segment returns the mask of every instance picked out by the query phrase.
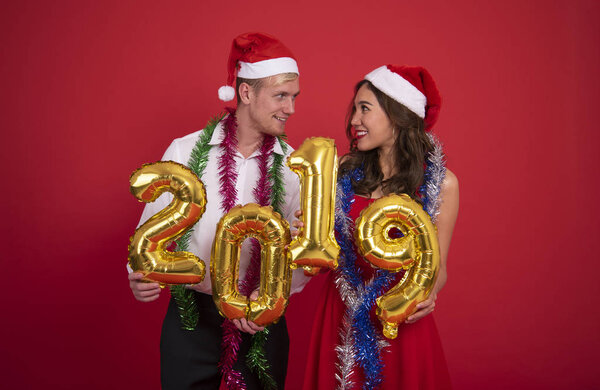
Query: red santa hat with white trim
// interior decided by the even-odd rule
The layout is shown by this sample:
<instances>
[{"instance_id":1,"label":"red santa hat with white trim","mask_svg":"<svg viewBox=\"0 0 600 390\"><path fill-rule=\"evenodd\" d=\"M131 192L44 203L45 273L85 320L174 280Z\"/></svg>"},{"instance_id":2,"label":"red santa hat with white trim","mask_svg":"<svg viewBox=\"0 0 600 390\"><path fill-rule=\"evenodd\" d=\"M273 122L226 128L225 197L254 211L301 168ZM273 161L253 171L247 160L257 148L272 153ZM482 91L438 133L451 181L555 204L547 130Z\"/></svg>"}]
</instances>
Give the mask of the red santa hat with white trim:
<instances>
[{"instance_id":1,"label":"red santa hat with white trim","mask_svg":"<svg viewBox=\"0 0 600 390\"><path fill-rule=\"evenodd\" d=\"M239 35L233 41L227 66L228 74L227 85L220 87L218 93L220 100L225 101L233 100L236 92L232 86L237 76L238 77L249 79L256 79L263 78L283 73L294 73L299 74L297 63L295 58L291 51L276 38L267 34L258 32L252 32Z\"/></svg>"},{"instance_id":2,"label":"red santa hat with white trim","mask_svg":"<svg viewBox=\"0 0 600 390\"><path fill-rule=\"evenodd\" d=\"M388 65L377 68L365 76L365 79L369 81L378 89L396 101L402 104L425 121L425 130L429 132L437 120L441 105L441 97L434 80L425 68L417 66L406 66Z\"/></svg>"}]
</instances>

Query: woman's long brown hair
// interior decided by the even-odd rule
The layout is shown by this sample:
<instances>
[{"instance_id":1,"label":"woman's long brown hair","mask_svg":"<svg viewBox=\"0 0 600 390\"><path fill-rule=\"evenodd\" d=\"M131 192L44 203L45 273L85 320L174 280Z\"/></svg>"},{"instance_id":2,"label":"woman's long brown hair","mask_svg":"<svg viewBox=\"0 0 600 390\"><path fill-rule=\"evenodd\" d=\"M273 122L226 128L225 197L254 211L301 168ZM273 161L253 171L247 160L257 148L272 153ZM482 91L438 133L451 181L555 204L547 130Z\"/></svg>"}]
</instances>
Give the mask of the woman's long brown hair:
<instances>
[{"instance_id":1,"label":"woman's long brown hair","mask_svg":"<svg viewBox=\"0 0 600 390\"><path fill-rule=\"evenodd\" d=\"M362 152L356 148L357 140L353 132L351 121L356 110L353 97L346 119L346 134L350 142L350 152L343 157L340 167L340 175L353 171L355 168L362 167L364 175L363 179L357 182L353 180L353 186L355 193L368 197L381 185L383 193L387 195L393 193L405 193L415 200L420 201L418 190L424 179L424 166L427 153L434 149L424 130L424 121L414 113L379 90L367 80L362 80L356 85L354 96L364 84L373 92L378 102L390 120L397 134L393 149L393 159L391 163L394 168L392 176L384 180L379 161L379 149Z\"/></svg>"}]
</instances>

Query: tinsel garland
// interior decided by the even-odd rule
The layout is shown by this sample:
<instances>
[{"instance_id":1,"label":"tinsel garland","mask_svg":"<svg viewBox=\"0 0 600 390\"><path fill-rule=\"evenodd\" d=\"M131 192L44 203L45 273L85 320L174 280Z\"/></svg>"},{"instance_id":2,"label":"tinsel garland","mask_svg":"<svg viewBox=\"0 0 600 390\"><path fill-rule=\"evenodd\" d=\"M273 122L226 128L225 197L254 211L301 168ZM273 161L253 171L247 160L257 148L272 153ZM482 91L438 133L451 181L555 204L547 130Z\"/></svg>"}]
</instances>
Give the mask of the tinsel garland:
<instances>
[{"instance_id":1,"label":"tinsel garland","mask_svg":"<svg viewBox=\"0 0 600 390\"><path fill-rule=\"evenodd\" d=\"M340 345L336 346L335 350L338 358L337 371L335 377L339 384L338 388L344 390L353 388L354 384L351 378L354 373L356 350L353 340L352 326L353 318L352 314L354 309L358 306L358 292L350 287L350 283L343 277L339 271L342 261L346 260L343 256L347 251L348 242L344 240L337 240L341 248L338 269L335 274L335 279L336 287L342 300L348 309L344 312L340 333ZM359 171L355 171L350 174L345 175L339 178L336 190L336 200L335 231L336 237L345 236L352 236L351 226L353 222L349 216L350 208L354 200L347 195L353 192L351 185L351 179L360 180ZM350 263L352 258L346 261ZM355 283L359 282L358 278Z\"/></svg>"},{"instance_id":2,"label":"tinsel garland","mask_svg":"<svg viewBox=\"0 0 600 390\"><path fill-rule=\"evenodd\" d=\"M286 135L284 135L277 138L283 153L282 155L273 152L273 162L269 170L269 177L272 182L271 199L271 204L275 211L283 215L283 209L282 209L285 193L283 178L284 155L287 155L288 147L284 140Z\"/></svg>"},{"instance_id":3,"label":"tinsel garland","mask_svg":"<svg viewBox=\"0 0 600 390\"><path fill-rule=\"evenodd\" d=\"M265 136L258 156L259 178L253 191L254 198L260 206L268 206L271 202L271 181L269 178L269 169L268 165L269 153L272 149L276 138L269 136ZM260 274L260 268L261 258L260 254L261 250L260 244L257 239L252 238L251 260L249 265L246 270L245 278L240 283L240 292L248 297L258 286Z\"/></svg>"},{"instance_id":4,"label":"tinsel garland","mask_svg":"<svg viewBox=\"0 0 600 390\"><path fill-rule=\"evenodd\" d=\"M274 210L281 213L285 193L282 173L284 156L287 152L287 146L283 140L277 139L283 151L283 155L273 153L273 163L268 170L268 174L264 176L262 171L258 184L254 191L255 199L263 206L270 203ZM269 365L265 355L265 346L268 336L269 331L267 327L262 331L257 333L253 336L251 346L246 358L246 362L250 370L256 374L263 385L263 388L268 390L277 388L276 382L269 372L270 365ZM258 286L260 275L260 245L256 239L253 239L252 256L250 266L248 267L244 285L240 287L243 294L250 295ZM274 137L266 137L262 147L259 159L266 159L273 146ZM266 167L269 161L259 161L259 167ZM269 192L267 189L270 183L262 179L267 177L271 183Z\"/></svg>"},{"instance_id":5,"label":"tinsel garland","mask_svg":"<svg viewBox=\"0 0 600 390\"><path fill-rule=\"evenodd\" d=\"M237 126L233 109L226 108L227 112L210 120L206 127L201 133L188 162L188 167L194 171L200 179L203 175L208 161L208 154L212 146L209 143L218 124L222 119L225 136L221 146L225 149L219 160L219 171L221 182L222 207L225 213L234 206L237 199L235 165L234 155L236 151L237 141L235 135ZM284 154L287 153L287 146L282 138L265 137L259 156L259 167L261 171L257 188L262 190L254 192L255 198L260 205L270 205L280 213L285 193L282 176L283 162L284 156L273 153L273 162L269 167L268 159L275 140L279 142ZM234 389L245 389L246 385L241 374L233 369L241 341L241 335L231 321L225 320L223 328L222 350L221 360L219 364L222 371L228 387ZM268 334L268 329L253 335L251 346L247 356L247 363L251 371L255 372L266 389L276 388L276 383L269 372L269 364L265 357L264 347ZM198 312L193 291L178 285L170 288L179 310L183 330L194 330L198 321ZM259 277L260 265L260 245L257 250L253 250L252 259L246 273L246 278L240 282L240 291L253 292L242 286L256 286ZM188 251L190 240L194 229L192 228L177 241L177 250Z\"/></svg>"},{"instance_id":6,"label":"tinsel garland","mask_svg":"<svg viewBox=\"0 0 600 390\"><path fill-rule=\"evenodd\" d=\"M230 112L230 114L224 121L223 125L224 133L224 137L221 143L223 151L219 158L219 165L221 204L221 208L224 214L235 206L237 198L237 190L235 186L236 175L235 168L235 155L237 147L236 129L237 125L234 114ZM219 363L219 367L226 385L228 389L247 389L241 373L232 368L237 360L238 351L242 340L242 336L232 321L225 319L222 324L222 331L221 354Z\"/></svg>"},{"instance_id":7,"label":"tinsel garland","mask_svg":"<svg viewBox=\"0 0 600 390\"><path fill-rule=\"evenodd\" d=\"M364 177L360 168L341 177L338 182L337 189L335 227L337 240L341 248L338 268L335 272L335 284L346 307L340 330L340 344L335 348L338 360L336 378L339 389L350 389L355 386L352 376L357 365L363 370L365 380L362 389L375 389L382 383L383 358L384 348L389 345L372 322L369 314L375 303L376 298L386 291L395 279L396 274L381 269L376 271L372 279L365 283L360 269L356 265L356 248L353 241L354 223L349 215L354 199L352 181L358 182ZM439 212L439 194L445 173L444 158L441 145L433 136L429 135L435 149L427 156L424 184L418 189L425 208L434 222Z\"/></svg>"},{"instance_id":8,"label":"tinsel garland","mask_svg":"<svg viewBox=\"0 0 600 390\"><path fill-rule=\"evenodd\" d=\"M187 165L200 179L204 173L208 159L208 154L211 148L209 144L217 124L224 118L225 112L210 120L205 128L200 134L198 141L193 149ZM184 285L175 285L170 287L170 292L175 300L179 311L182 329L187 330L194 330L198 322L198 312L194 293L192 290L186 289ZM194 228L192 226L180 239L176 241L178 251L189 251L189 244Z\"/></svg>"},{"instance_id":9,"label":"tinsel garland","mask_svg":"<svg viewBox=\"0 0 600 390\"><path fill-rule=\"evenodd\" d=\"M340 203L336 210L335 228L337 241L341 248L338 268L336 272L336 284L340 292L341 297L347 307L344 316L341 332L341 340L347 342L335 348L338 354L338 380L342 389L351 389L354 384L350 381L354 365L360 366L364 372L365 380L363 388L368 389L374 389L382 382L381 372L383 368L382 357L383 339L379 334L370 318L369 313L376 299L383 291L389 287L394 278L394 274L385 270L377 270L372 280L363 284L362 272L356 265L356 249L352 240L354 224L349 215L350 209L354 199L354 192L352 186L352 180L359 181L363 178L362 169L357 169L339 179L337 188Z\"/></svg>"},{"instance_id":10,"label":"tinsel garland","mask_svg":"<svg viewBox=\"0 0 600 390\"><path fill-rule=\"evenodd\" d=\"M265 136L258 156L259 178L253 192L256 202L262 206L267 206L275 199L278 209L281 205L280 202L283 196L283 184L281 178L282 159L275 161L269 169L269 157L276 139L271 136ZM229 116L224 120L225 137L220 145L225 149L219 160L219 169L221 186L220 191L222 202L221 207L226 214L235 204L237 200L235 164L234 156L237 145L236 131L237 125L234 115L231 111ZM247 389L242 374L232 368L236 361L242 338L240 332L231 321L225 320L222 325L223 332L222 351L219 366L225 382L229 389ZM276 388L275 382L269 372L269 366L265 356L264 347L268 332L263 331L255 333L247 359L248 367L256 373L265 388ZM252 239L252 246L250 262L246 270L245 278L239 282L239 288L241 293L248 296L257 288L260 275L261 246L256 239ZM272 189L276 189L277 199L272 196Z\"/></svg>"},{"instance_id":11,"label":"tinsel garland","mask_svg":"<svg viewBox=\"0 0 600 390\"><path fill-rule=\"evenodd\" d=\"M439 208L441 203L440 192L446 174L445 159L441 142L432 133L427 133L429 138L434 147L433 151L428 154L426 162L426 168L424 176L424 182L419 191L424 206L424 210L429 214L433 222L435 223L439 214Z\"/></svg>"},{"instance_id":12,"label":"tinsel garland","mask_svg":"<svg viewBox=\"0 0 600 390\"><path fill-rule=\"evenodd\" d=\"M265 344L267 340L269 332L269 328L266 328L262 331L257 333L252 337L251 346L246 356L246 362L251 371L256 374L264 389L268 390L277 389L277 385L273 377L269 372L269 368L270 366L267 360L265 350Z\"/></svg>"}]
</instances>

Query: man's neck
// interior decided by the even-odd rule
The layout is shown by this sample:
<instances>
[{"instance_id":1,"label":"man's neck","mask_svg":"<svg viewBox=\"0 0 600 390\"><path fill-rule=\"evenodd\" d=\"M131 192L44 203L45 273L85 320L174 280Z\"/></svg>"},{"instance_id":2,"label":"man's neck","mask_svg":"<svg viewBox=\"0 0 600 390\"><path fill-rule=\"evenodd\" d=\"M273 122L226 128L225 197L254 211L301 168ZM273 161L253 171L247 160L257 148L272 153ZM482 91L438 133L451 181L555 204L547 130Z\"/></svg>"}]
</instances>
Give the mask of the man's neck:
<instances>
[{"instance_id":1,"label":"man's neck","mask_svg":"<svg viewBox=\"0 0 600 390\"><path fill-rule=\"evenodd\" d=\"M252 155L262 144L264 136L260 131L252 126L247 111L239 106L235 113L237 122L237 150L246 158Z\"/></svg>"}]
</instances>

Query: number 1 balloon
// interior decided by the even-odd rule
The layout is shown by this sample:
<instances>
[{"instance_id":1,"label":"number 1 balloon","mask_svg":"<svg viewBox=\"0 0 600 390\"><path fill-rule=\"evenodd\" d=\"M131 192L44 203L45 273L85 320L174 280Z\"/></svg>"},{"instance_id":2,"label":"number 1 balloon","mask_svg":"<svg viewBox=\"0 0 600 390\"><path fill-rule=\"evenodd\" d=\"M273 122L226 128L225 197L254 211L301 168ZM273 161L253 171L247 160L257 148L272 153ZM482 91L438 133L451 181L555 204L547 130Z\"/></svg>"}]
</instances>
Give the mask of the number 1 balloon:
<instances>
[{"instance_id":1,"label":"number 1 balloon","mask_svg":"<svg viewBox=\"0 0 600 390\"><path fill-rule=\"evenodd\" d=\"M301 187L301 206L304 228L300 231L298 236L290 245L289 251L292 261L292 267L302 266L308 274L316 274L320 267L336 268L340 248L335 239L334 232L334 212L337 172L337 151L333 140L321 137L307 138L298 149L292 153L288 159L288 165L292 171L299 175Z\"/></svg>"}]
</instances>

